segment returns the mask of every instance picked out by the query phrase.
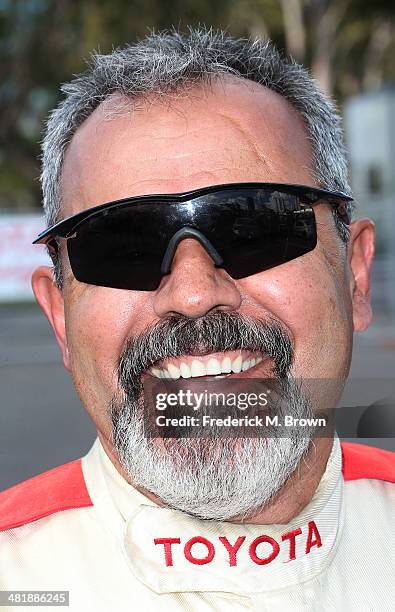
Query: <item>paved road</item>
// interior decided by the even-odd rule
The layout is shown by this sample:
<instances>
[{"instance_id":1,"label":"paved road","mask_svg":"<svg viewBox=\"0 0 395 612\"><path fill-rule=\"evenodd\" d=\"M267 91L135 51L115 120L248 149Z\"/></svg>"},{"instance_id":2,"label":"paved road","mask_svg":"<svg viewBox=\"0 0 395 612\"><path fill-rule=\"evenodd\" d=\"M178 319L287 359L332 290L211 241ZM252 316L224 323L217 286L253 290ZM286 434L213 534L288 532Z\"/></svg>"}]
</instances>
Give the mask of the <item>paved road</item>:
<instances>
[{"instance_id":1,"label":"paved road","mask_svg":"<svg viewBox=\"0 0 395 612\"><path fill-rule=\"evenodd\" d=\"M0 490L35 474L80 456L88 450L95 436L94 429L76 394L71 380L62 366L58 349L47 321L37 307L0 308L0 394L1 399L0 422ZM387 378L395 376L395 330L383 324L375 324L367 333L356 335L352 371L354 377ZM369 440L370 444L395 449L395 439Z\"/></svg>"}]
</instances>

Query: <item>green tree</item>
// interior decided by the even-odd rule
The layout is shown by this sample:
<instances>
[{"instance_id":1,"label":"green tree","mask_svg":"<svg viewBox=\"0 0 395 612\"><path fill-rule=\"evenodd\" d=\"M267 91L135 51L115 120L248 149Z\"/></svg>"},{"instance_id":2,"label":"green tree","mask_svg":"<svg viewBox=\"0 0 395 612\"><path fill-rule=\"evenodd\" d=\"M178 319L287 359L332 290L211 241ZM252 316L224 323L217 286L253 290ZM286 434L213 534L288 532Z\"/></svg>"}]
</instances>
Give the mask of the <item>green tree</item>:
<instances>
[{"instance_id":1,"label":"green tree","mask_svg":"<svg viewBox=\"0 0 395 612\"><path fill-rule=\"evenodd\" d=\"M186 29L187 24L196 26L200 24L227 29L234 35L268 37L297 60L310 67L324 90L341 100L350 95L395 80L394 5L388 0L254 0L172 0L27 0L0 0L0 208L39 206L40 202L39 177L39 142L45 116L59 97L59 84L84 69L84 60L94 48L103 52L145 36L151 28L163 29L174 26Z\"/></svg>"}]
</instances>

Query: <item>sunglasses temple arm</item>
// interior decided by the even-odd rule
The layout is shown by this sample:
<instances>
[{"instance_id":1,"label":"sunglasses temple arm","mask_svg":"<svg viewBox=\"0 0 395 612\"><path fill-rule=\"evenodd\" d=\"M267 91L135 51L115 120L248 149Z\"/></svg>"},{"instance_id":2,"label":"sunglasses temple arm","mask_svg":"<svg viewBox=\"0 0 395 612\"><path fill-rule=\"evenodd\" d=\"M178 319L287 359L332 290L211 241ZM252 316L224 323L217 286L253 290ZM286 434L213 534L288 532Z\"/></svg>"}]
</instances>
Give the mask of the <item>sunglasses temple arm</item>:
<instances>
[{"instance_id":1,"label":"sunglasses temple arm","mask_svg":"<svg viewBox=\"0 0 395 612\"><path fill-rule=\"evenodd\" d=\"M205 249L213 260L217 267L221 267L223 264L223 259L207 238L200 232L194 228L184 227L175 233L169 242L161 265L161 271L162 275L170 274L172 261L174 257L177 247L181 240L188 238L196 239Z\"/></svg>"}]
</instances>

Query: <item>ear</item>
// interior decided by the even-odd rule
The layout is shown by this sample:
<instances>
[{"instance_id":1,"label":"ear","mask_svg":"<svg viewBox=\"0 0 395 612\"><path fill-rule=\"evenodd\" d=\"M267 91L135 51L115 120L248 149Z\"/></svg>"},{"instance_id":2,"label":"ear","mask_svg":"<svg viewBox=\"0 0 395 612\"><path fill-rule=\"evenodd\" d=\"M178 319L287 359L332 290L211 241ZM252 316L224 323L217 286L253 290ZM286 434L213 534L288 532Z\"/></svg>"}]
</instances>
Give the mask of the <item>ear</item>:
<instances>
[{"instance_id":1,"label":"ear","mask_svg":"<svg viewBox=\"0 0 395 612\"><path fill-rule=\"evenodd\" d=\"M363 331L368 328L372 320L372 311L370 301L370 270L374 255L375 229L374 223L368 219L361 219L352 223L350 227L350 237L348 247L348 260L351 272L350 285L353 313L354 331Z\"/></svg>"},{"instance_id":2,"label":"ear","mask_svg":"<svg viewBox=\"0 0 395 612\"><path fill-rule=\"evenodd\" d=\"M57 341L62 353L64 366L70 371L70 361L65 328L64 307L63 294L55 284L53 276L53 268L46 266L41 266L33 272L32 279L32 288L38 303L46 316L54 331Z\"/></svg>"}]
</instances>

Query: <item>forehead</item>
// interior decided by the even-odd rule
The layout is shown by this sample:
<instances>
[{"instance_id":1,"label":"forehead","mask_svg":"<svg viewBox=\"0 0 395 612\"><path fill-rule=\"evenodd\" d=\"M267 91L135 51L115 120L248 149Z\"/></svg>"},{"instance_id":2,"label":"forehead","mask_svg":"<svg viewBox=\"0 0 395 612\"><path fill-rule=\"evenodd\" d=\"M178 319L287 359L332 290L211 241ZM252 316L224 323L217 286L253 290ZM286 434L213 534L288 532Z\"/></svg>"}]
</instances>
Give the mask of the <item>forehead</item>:
<instances>
[{"instance_id":1,"label":"forehead","mask_svg":"<svg viewBox=\"0 0 395 612\"><path fill-rule=\"evenodd\" d=\"M300 116L284 98L262 86L245 80L228 77L163 100L153 99L138 103L118 99L109 100L99 106L75 133L66 152L62 176L62 197L66 216L101 203L130 196L154 193L172 193L220 183L258 181L310 184L315 184L312 166L312 150L306 129Z\"/></svg>"}]
</instances>

